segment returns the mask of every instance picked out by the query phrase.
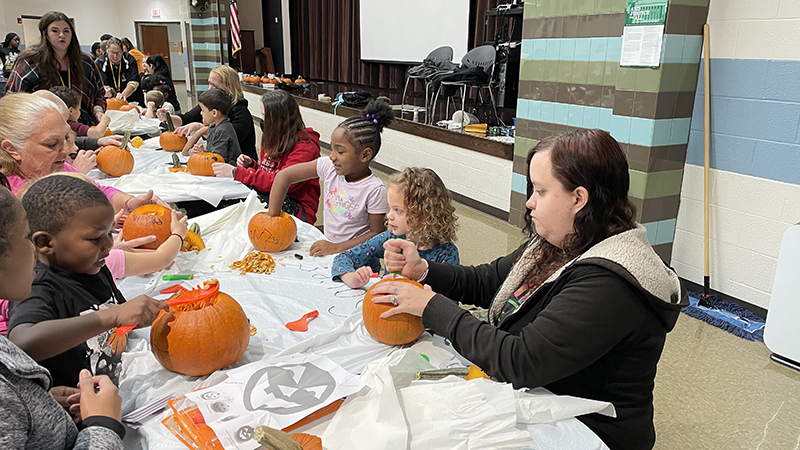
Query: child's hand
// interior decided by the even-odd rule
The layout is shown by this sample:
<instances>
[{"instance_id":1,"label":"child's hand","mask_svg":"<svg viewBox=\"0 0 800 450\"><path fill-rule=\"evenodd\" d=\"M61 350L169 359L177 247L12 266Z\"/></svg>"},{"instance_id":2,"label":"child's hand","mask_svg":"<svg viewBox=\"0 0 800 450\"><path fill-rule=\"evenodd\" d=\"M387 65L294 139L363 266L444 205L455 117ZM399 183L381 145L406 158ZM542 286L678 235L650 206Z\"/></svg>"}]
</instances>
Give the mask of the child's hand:
<instances>
[{"instance_id":1,"label":"child's hand","mask_svg":"<svg viewBox=\"0 0 800 450\"><path fill-rule=\"evenodd\" d=\"M103 125L107 126L110 122L110 117L104 114L103 113L100 117L99 121L99 125Z\"/></svg>"},{"instance_id":2,"label":"child's hand","mask_svg":"<svg viewBox=\"0 0 800 450\"><path fill-rule=\"evenodd\" d=\"M118 393L117 387L113 383L106 375L98 376L93 377L88 370L84 369L80 372L79 388L81 392L80 405L81 416L83 420L95 416L103 416L112 418L121 422L121 408L122 400Z\"/></svg>"},{"instance_id":3,"label":"child's hand","mask_svg":"<svg viewBox=\"0 0 800 450\"><path fill-rule=\"evenodd\" d=\"M155 102L153 101L148 101L147 104L147 110L153 111L154 109L155 111Z\"/></svg>"},{"instance_id":4,"label":"child's hand","mask_svg":"<svg viewBox=\"0 0 800 450\"><path fill-rule=\"evenodd\" d=\"M310 248L308 253L312 256L321 256L335 254L342 252L338 249L338 245L325 240L316 241Z\"/></svg>"},{"instance_id":5,"label":"child's hand","mask_svg":"<svg viewBox=\"0 0 800 450\"><path fill-rule=\"evenodd\" d=\"M216 177L223 177L232 178L235 167L229 164L225 163L212 163L212 169L214 172Z\"/></svg>"},{"instance_id":6,"label":"child's hand","mask_svg":"<svg viewBox=\"0 0 800 450\"><path fill-rule=\"evenodd\" d=\"M113 231L119 235L121 240L121 231L125 221L128 215L124 208L115 214L114 219L114 229Z\"/></svg>"},{"instance_id":7,"label":"child's hand","mask_svg":"<svg viewBox=\"0 0 800 450\"><path fill-rule=\"evenodd\" d=\"M343 274L340 278L345 284L351 288L358 288L366 285L370 278L372 277L373 273L372 269L368 266L364 266L356 270L356 272L350 272Z\"/></svg>"},{"instance_id":8,"label":"child's hand","mask_svg":"<svg viewBox=\"0 0 800 450\"><path fill-rule=\"evenodd\" d=\"M84 175L96 167L96 154L92 151L80 150L77 154L71 165L80 171Z\"/></svg>"},{"instance_id":9,"label":"child's hand","mask_svg":"<svg viewBox=\"0 0 800 450\"><path fill-rule=\"evenodd\" d=\"M156 111L156 115L158 119L162 122L166 122L167 118L166 118L168 113L167 112L165 109L161 108Z\"/></svg>"},{"instance_id":10,"label":"child's hand","mask_svg":"<svg viewBox=\"0 0 800 450\"><path fill-rule=\"evenodd\" d=\"M241 166L247 168L251 167L252 166L256 164L255 160L248 156L247 155L241 154L237 159L237 166Z\"/></svg>"},{"instance_id":11,"label":"child's hand","mask_svg":"<svg viewBox=\"0 0 800 450\"><path fill-rule=\"evenodd\" d=\"M140 327L146 327L151 325L158 315L160 310L169 311L169 307L163 302L154 299L145 295L139 295L133 299L109 309L117 314L114 322L115 326L121 326L125 325L136 324Z\"/></svg>"},{"instance_id":12,"label":"child's hand","mask_svg":"<svg viewBox=\"0 0 800 450\"><path fill-rule=\"evenodd\" d=\"M171 213L172 214L171 227L171 233L177 234L184 238L185 238L188 228L188 216L183 216L185 217L179 219L178 211L177 213L174 209Z\"/></svg>"},{"instance_id":13,"label":"child's hand","mask_svg":"<svg viewBox=\"0 0 800 450\"><path fill-rule=\"evenodd\" d=\"M205 150L205 146L204 146L201 144L195 144L190 150L189 154L192 155L194 154L203 152Z\"/></svg>"},{"instance_id":14,"label":"child's hand","mask_svg":"<svg viewBox=\"0 0 800 450\"><path fill-rule=\"evenodd\" d=\"M76 423L81 420L79 407L80 395L80 391L77 387L57 386L50 389L50 394L54 397L58 404L68 412L69 412L74 422Z\"/></svg>"}]
</instances>

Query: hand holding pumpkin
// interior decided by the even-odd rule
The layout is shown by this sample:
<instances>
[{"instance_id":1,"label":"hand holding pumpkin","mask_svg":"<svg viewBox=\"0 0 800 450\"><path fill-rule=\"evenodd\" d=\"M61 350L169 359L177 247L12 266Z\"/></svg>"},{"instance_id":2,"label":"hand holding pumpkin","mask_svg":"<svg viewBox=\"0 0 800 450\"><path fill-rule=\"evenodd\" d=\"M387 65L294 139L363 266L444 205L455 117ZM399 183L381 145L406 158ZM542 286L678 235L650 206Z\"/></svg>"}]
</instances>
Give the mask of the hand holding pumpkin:
<instances>
[{"instance_id":1,"label":"hand holding pumpkin","mask_svg":"<svg viewBox=\"0 0 800 450\"><path fill-rule=\"evenodd\" d=\"M113 135L98 139L97 144L99 147L108 146L113 146L120 147L122 142L123 137L119 135Z\"/></svg>"},{"instance_id":2,"label":"hand holding pumpkin","mask_svg":"<svg viewBox=\"0 0 800 450\"><path fill-rule=\"evenodd\" d=\"M113 248L122 250L126 252L150 252L155 251L150 249L143 249L137 248L155 241L158 239L155 235L150 235L130 240L124 240L123 232L121 231L115 236Z\"/></svg>"},{"instance_id":3,"label":"hand holding pumpkin","mask_svg":"<svg viewBox=\"0 0 800 450\"><path fill-rule=\"evenodd\" d=\"M202 144L195 144L190 150L189 154L192 155L196 153L200 153L204 152L205 148Z\"/></svg>"},{"instance_id":4,"label":"hand holding pumpkin","mask_svg":"<svg viewBox=\"0 0 800 450\"><path fill-rule=\"evenodd\" d=\"M354 272L349 272L344 274L340 277L343 282L349 287L355 289L364 286L369 281L373 274L371 267L365 266L361 267Z\"/></svg>"},{"instance_id":5,"label":"hand holding pumpkin","mask_svg":"<svg viewBox=\"0 0 800 450\"><path fill-rule=\"evenodd\" d=\"M216 177L223 177L232 178L235 167L229 164L223 163L212 163L212 169Z\"/></svg>"},{"instance_id":6,"label":"hand holding pumpkin","mask_svg":"<svg viewBox=\"0 0 800 450\"><path fill-rule=\"evenodd\" d=\"M172 219L170 225L171 233L178 234L181 238L185 238L187 233L188 227L188 216L183 216L185 217L179 219L179 215L177 211L172 210Z\"/></svg>"},{"instance_id":7,"label":"hand holding pumpkin","mask_svg":"<svg viewBox=\"0 0 800 450\"><path fill-rule=\"evenodd\" d=\"M169 209L169 205L165 203L157 196L155 196L152 190L149 190L147 194L139 195L141 196L131 197L125 202L126 212L129 213L139 207L148 204L157 204Z\"/></svg>"},{"instance_id":8,"label":"hand holding pumpkin","mask_svg":"<svg viewBox=\"0 0 800 450\"><path fill-rule=\"evenodd\" d=\"M94 151L80 150L77 155L72 162L71 165L80 171L84 175L97 166L96 162L97 157Z\"/></svg>"},{"instance_id":9,"label":"hand holding pumpkin","mask_svg":"<svg viewBox=\"0 0 800 450\"><path fill-rule=\"evenodd\" d=\"M191 123L186 125L175 127L175 133L179 136L185 137L190 135L202 128L203 128L204 124L197 122Z\"/></svg>"},{"instance_id":10,"label":"hand holding pumpkin","mask_svg":"<svg viewBox=\"0 0 800 450\"><path fill-rule=\"evenodd\" d=\"M79 387L81 391L81 416L84 420L90 417L97 416L103 416L112 418L121 422L121 408L122 400L118 393L118 389L110 379L106 375L96 376L93 377L88 370L84 369L80 372Z\"/></svg>"},{"instance_id":11,"label":"hand holding pumpkin","mask_svg":"<svg viewBox=\"0 0 800 450\"><path fill-rule=\"evenodd\" d=\"M429 266L420 257L417 251L416 245L412 242L404 239L389 239L383 245L385 250L384 257L385 266L388 272L399 273L408 278L414 280L418 280L422 276Z\"/></svg>"},{"instance_id":12,"label":"hand holding pumpkin","mask_svg":"<svg viewBox=\"0 0 800 450\"><path fill-rule=\"evenodd\" d=\"M425 308L431 299L435 294L430 286L426 285L422 288L409 282L391 281L387 281L376 284L372 290L373 297L372 300L375 303L392 303L394 297L398 305L379 316L385 319L397 314L405 313L421 317Z\"/></svg>"}]
</instances>

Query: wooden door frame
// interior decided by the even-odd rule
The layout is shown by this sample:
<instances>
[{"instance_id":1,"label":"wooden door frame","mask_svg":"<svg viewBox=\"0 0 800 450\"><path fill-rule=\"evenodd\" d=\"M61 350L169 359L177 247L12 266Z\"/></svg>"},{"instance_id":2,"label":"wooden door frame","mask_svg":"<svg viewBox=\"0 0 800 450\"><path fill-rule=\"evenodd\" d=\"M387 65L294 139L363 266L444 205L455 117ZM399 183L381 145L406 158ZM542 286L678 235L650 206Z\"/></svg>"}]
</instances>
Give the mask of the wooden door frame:
<instances>
[{"instance_id":1,"label":"wooden door frame","mask_svg":"<svg viewBox=\"0 0 800 450\"><path fill-rule=\"evenodd\" d=\"M154 26L161 25L168 27L168 25L177 25L182 29L184 24L180 21L157 21L151 20L149 21L134 21L134 26L137 46L136 49L141 49L142 43L142 39L140 25L150 25ZM183 36L181 32L181 41L183 48L183 52L186 53L187 51L187 45L185 41L183 41ZM180 62L180 67L184 69L183 60L182 58ZM169 38L169 30L168 32L168 40Z\"/></svg>"}]
</instances>

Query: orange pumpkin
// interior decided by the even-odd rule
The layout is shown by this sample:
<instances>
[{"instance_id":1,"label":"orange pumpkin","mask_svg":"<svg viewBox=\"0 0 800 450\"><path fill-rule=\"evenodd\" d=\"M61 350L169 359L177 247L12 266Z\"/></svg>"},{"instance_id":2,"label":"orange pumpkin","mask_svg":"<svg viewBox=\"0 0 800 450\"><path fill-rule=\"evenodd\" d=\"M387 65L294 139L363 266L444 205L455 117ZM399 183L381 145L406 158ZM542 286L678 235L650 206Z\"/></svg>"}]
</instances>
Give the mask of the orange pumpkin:
<instances>
[{"instance_id":1,"label":"orange pumpkin","mask_svg":"<svg viewBox=\"0 0 800 450\"><path fill-rule=\"evenodd\" d=\"M297 76L299 77L295 80L295 84L300 84L308 82L301 76Z\"/></svg>"},{"instance_id":2,"label":"orange pumpkin","mask_svg":"<svg viewBox=\"0 0 800 450\"><path fill-rule=\"evenodd\" d=\"M167 131L161 134L159 141L161 148L166 151L177 152L182 150L189 140L184 136L180 136L174 132L175 129L170 114L166 114Z\"/></svg>"},{"instance_id":3,"label":"orange pumpkin","mask_svg":"<svg viewBox=\"0 0 800 450\"><path fill-rule=\"evenodd\" d=\"M192 155L187 161L188 172L194 175L205 176L215 176L214 172L211 165L216 162L224 162L224 159L219 154L208 152L200 152Z\"/></svg>"},{"instance_id":4,"label":"orange pumpkin","mask_svg":"<svg viewBox=\"0 0 800 450\"><path fill-rule=\"evenodd\" d=\"M125 134L120 147L112 146L106 146L101 148L97 154L96 159L97 168L103 172L114 177L119 177L131 173L134 165L134 157L126 148L130 135L130 130Z\"/></svg>"},{"instance_id":5,"label":"orange pumpkin","mask_svg":"<svg viewBox=\"0 0 800 450\"><path fill-rule=\"evenodd\" d=\"M138 112L137 113L141 114L141 109L135 105L125 104L119 108L119 110L124 112L132 110L136 110Z\"/></svg>"},{"instance_id":6,"label":"orange pumpkin","mask_svg":"<svg viewBox=\"0 0 800 450\"><path fill-rule=\"evenodd\" d=\"M120 110L122 106L127 105L128 105L128 102L124 99L118 99L111 97L113 98L106 99L107 106L106 107L107 110Z\"/></svg>"},{"instance_id":7,"label":"orange pumpkin","mask_svg":"<svg viewBox=\"0 0 800 450\"><path fill-rule=\"evenodd\" d=\"M389 345L402 345L415 341L425 330L421 318L410 314L398 314L386 319L379 317L383 313L395 306L391 304L374 303L372 292L376 286L387 281L394 281L410 283L422 288L421 284L415 281L403 278L399 278L381 281L372 286L367 292L362 303L362 315L365 327L371 336L380 342Z\"/></svg>"},{"instance_id":8,"label":"orange pumpkin","mask_svg":"<svg viewBox=\"0 0 800 450\"><path fill-rule=\"evenodd\" d=\"M263 83L267 83L269 82L269 78L266 76L264 76L260 78L260 81Z\"/></svg>"},{"instance_id":9,"label":"orange pumpkin","mask_svg":"<svg viewBox=\"0 0 800 450\"><path fill-rule=\"evenodd\" d=\"M260 212L252 217L248 225L248 234L251 242L258 251L265 252L279 252L284 250L290 246L295 240L297 233L297 226L292 216L285 212L281 212L280 216L272 217L266 212Z\"/></svg>"},{"instance_id":10,"label":"orange pumpkin","mask_svg":"<svg viewBox=\"0 0 800 450\"><path fill-rule=\"evenodd\" d=\"M201 376L206 375L238 361L247 349L250 337L250 328L248 320L243 310L236 300L220 291L215 298L171 307L175 315L174 320L167 321L162 310L151 326L150 342L153 354L163 367L174 372L192 376Z\"/></svg>"},{"instance_id":11,"label":"orange pumpkin","mask_svg":"<svg viewBox=\"0 0 800 450\"><path fill-rule=\"evenodd\" d=\"M140 248L151 249L156 249L164 242L168 239L171 233L171 221L172 219L171 210L160 205L150 204L141 206L130 213L124 223L122 231L125 239L130 240L151 235L156 235L156 241L141 246Z\"/></svg>"},{"instance_id":12,"label":"orange pumpkin","mask_svg":"<svg viewBox=\"0 0 800 450\"><path fill-rule=\"evenodd\" d=\"M198 234L191 230L187 230L186 236L184 238L183 244L180 251L194 251L198 252L206 248L203 240Z\"/></svg>"},{"instance_id":13,"label":"orange pumpkin","mask_svg":"<svg viewBox=\"0 0 800 450\"><path fill-rule=\"evenodd\" d=\"M317 436L305 433L295 433L290 435L291 438L296 441L299 446L304 450L323 450L322 440Z\"/></svg>"},{"instance_id":14,"label":"orange pumpkin","mask_svg":"<svg viewBox=\"0 0 800 450\"><path fill-rule=\"evenodd\" d=\"M284 82L286 84L293 84L293 81L289 78L280 78L280 81Z\"/></svg>"}]
</instances>

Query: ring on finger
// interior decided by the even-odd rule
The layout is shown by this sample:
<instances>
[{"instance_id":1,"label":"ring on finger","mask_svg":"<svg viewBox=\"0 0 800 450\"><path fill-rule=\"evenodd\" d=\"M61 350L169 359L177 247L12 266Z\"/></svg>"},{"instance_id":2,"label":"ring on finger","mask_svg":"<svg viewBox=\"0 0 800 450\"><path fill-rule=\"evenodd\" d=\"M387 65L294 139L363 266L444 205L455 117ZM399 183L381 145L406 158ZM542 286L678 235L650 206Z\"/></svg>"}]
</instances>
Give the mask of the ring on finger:
<instances>
[{"instance_id":1,"label":"ring on finger","mask_svg":"<svg viewBox=\"0 0 800 450\"><path fill-rule=\"evenodd\" d=\"M398 306L397 298L397 294L393 294L391 299L394 306Z\"/></svg>"}]
</instances>

